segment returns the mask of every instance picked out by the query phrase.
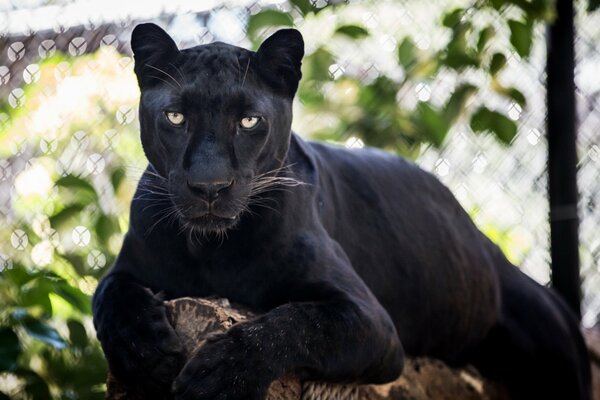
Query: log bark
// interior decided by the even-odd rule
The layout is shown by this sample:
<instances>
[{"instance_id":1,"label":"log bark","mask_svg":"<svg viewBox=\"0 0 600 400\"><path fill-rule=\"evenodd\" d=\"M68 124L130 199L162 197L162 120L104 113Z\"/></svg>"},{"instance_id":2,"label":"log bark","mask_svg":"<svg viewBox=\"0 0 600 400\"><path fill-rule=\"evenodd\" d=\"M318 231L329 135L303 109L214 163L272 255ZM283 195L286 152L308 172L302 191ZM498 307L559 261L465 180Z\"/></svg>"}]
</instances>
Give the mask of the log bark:
<instances>
[{"instance_id":1,"label":"log bark","mask_svg":"<svg viewBox=\"0 0 600 400\"><path fill-rule=\"evenodd\" d=\"M591 364L593 396L594 400L600 400L600 324L593 328L584 330L584 336L589 352Z\"/></svg>"},{"instance_id":2,"label":"log bark","mask_svg":"<svg viewBox=\"0 0 600 400\"><path fill-rule=\"evenodd\" d=\"M438 360L422 358L408 359L402 376L394 382L383 385L337 385L312 382L300 382L291 376L274 382L269 389L268 400L456 400L504 400L509 398L501 387L482 378L474 368L453 369ZM205 338L212 333L225 332L233 325L252 317L252 313L242 307L232 307L226 299L202 299L185 298L166 302L170 321L181 339L187 354L191 354L197 347L202 345ZM144 400L120 383L109 372L106 400Z\"/></svg>"}]
</instances>

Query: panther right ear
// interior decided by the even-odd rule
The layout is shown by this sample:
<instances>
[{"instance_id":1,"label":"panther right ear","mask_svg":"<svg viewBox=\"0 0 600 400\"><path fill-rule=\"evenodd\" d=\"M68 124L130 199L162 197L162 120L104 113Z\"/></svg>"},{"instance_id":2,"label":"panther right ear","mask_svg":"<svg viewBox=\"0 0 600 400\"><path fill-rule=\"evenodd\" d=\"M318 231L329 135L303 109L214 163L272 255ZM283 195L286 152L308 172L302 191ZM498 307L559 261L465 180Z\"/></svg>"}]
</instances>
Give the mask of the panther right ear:
<instances>
[{"instance_id":1,"label":"panther right ear","mask_svg":"<svg viewBox=\"0 0 600 400\"><path fill-rule=\"evenodd\" d=\"M295 29L281 29L276 32L265 40L260 46L255 55L258 65L255 69L275 90L288 96L293 97L297 89L302 75L301 70L301 65L304 54L304 42L301 33Z\"/></svg>"},{"instance_id":2,"label":"panther right ear","mask_svg":"<svg viewBox=\"0 0 600 400\"><path fill-rule=\"evenodd\" d=\"M171 69L169 64L174 64L176 59L180 52L172 38L161 28L157 25L152 23L144 23L136 26L132 33L131 42L131 46L135 62L134 70L136 74L140 88L168 78L160 75L165 73L167 69Z\"/></svg>"}]
</instances>

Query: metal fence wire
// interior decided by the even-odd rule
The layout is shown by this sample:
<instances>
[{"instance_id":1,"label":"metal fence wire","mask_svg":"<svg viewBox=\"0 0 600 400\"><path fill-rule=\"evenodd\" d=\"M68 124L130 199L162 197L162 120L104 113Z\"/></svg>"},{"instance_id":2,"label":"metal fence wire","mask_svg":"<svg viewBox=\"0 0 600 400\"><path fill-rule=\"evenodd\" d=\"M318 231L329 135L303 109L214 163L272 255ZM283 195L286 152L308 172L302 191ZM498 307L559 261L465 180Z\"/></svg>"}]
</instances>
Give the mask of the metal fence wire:
<instances>
[{"instance_id":1,"label":"metal fence wire","mask_svg":"<svg viewBox=\"0 0 600 400\"><path fill-rule=\"evenodd\" d=\"M0 213L0 273L15 268L56 271L69 275L84 293L92 294L98 279L114 259L127 226L127 213L136 178L146 166L137 131L137 108L138 94L128 42L132 28L137 22L150 19L160 22L183 47L218 40L246 46L243 27L248 16L266 7L286 7L283 3L236 2L210 6L176 6L129 10L124 1L122 9L107 11L101 15L77 1L50 2L32 1L25 10L17 5L6 4L0 22ZM492 136L475 135L466 124L455 126L442 148L423 147L416 161L447 184L484 232L503 247L510 259L543 285L549 283L549 239L545 127L544 31L541 27L536 33L531 59L524 63L516 55L508 60L508 78L526 93L528 108L510 104L507 114L519 122L519 132L510 146L502 146ZM581 261L584 326L596 325L600 311L600 122L599 98L600 94L600 14L585 14L583 1L577 17L576 74L579 127L578 135ZM349 4L373 33L383 37L380 48L349 54L328 69L332 75L341 74L353 65L363 68L366 77L391 68L384 56L387 37L390 41L404 32L416 32L416 40L424 45L437 40L423 26L429 26L430 8L443 8L446 2L383 2L366 9ZM408 99L442 97L448 86L442 74L437 81L422 83L403 95ZM315 116L304 114L302 104L297 103L295 127L300 134L307 135ZM295 18L296 26L314 26L315 22ZM360 140L345 142L349 146L360 145Z\"/></svg>"}]
</instances>

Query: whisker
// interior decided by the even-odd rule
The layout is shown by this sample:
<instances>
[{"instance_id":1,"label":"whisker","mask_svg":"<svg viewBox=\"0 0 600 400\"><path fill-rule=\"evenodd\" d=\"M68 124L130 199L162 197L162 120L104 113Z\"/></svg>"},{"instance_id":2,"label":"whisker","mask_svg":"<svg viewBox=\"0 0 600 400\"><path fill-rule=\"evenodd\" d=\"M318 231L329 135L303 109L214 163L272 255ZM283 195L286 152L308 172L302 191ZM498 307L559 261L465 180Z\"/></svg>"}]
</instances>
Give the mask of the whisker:
<instances>
[{"instance_id":1,"label":"whisker","mask_svg":"<svg viewBox=\"0 0 600 400\"><path fill-rule=\"evenodd\" d=\"M199 230L192 226L191 226L190 230L191 229L193 233L193 235L197 243L197 244L202 245L202 241L201 232L199 232Z\"/></svg>"},{"instance_id":2,"label":"whisker","mask_svg":"<svg viewBox=\"0 0 600 400\"><path fill-rule=\"evenodd\" d=\"M282 176L278 174L288 171L291 171L291 167L295 164L288 164L273 169L257 175L253 177L249 184L250 190L248 201L246 208L263 208L280 214L279 205L277 200L270 196L264 196L268 192L291 192L290 188L307 184L300 180L290 176ZM273 202L274 206L267 204L269 202Z\"/></svg>"},{"instance_id":3,"label":"whisker","mask_svg":"<svg viewBox=\"0 0 600 400\"><path fill-rule=\"evenodd\" d=\"M178 73L182 80L182 82L185 81L185 78L179 66L178 66L174 64L169 62L169 66L170 64Z\"/></svg>"},{"instance_id":4,"label":"whisker","mask_svg":"<svg viewBox=\"0 0 600 400\"><path fill-rule=\"evenodd\" d=\"M278 210L272 207L262 203L252 203L252 205L256 207L263 208L270 210L279 214L281 214L282 213Z\"/></svg>"},{"instance_id":5,"label":"whisker","mask_svg":"<svg viewBox=\"0 0 600 400\"><path fill-rule=\"evenodd\" d=\"M241 218L242 215L246 213L250 214L252 216L256 216L256 213L254 212L250 209L248 204L239 199L237 199L234 203L235 206L239 209L240 209L238 218Z\"/></svg>"},{"instance_id":6,"label":"whisker","mask_svg":"<svg viewBox=\"0 0 600 400\"><path fill-rule=\"evenodd\" d=\"M236 60L238 68L237 70L238 72L238 81L240 81L241 73L241 66L240 62L239 57L236 57Z\"/></svg>"},{"instance_id":7,"label":"whisker","mask_svg":"<svg viewBox=\"0 0 600 400\"><path fill-rule=\"evenodd\" d=\"M248 61L243 78L241 86L241 88L243 88L245 81L249 68L251 58L248 58Z\"/></svg>"},{"instance_id":8,"label":"whisker","mask_svg":"<svg viewBox=\"0 0 600 400\"><path fill-rule=\"evenodd\" d=\"M286 170L291 170L291 167L295 165L297 163L294 163L285 165L279 167L265 172L257 175L254 177L257 178L271 174L280 172Z\"/></svg>"},{"instance_id":9,"label":"whisker","mask_svg":"<svg viewBox=\"0 0 600 400\"><path fill-rule=\"evenodd\" d=\"M168 198L154 198L150 197L149 198L147 194L146 195L138 196L135 197L131 200L142 201L147 201L152 200L152 202L151 203L159 205L169 204L172 201Z\"/></svg>"},{"instance_id":10,"label":"whisker","mask_svg":"<svg viewBox=\"0 0 600 400\"><path fill-rule=\"evenodd\" d=\"M138 190L144 193L150 193L160 195L164 195L168 197L172 196L170 192L167 187L163 186L154 185L146 183L140 183L138 186Z\"/></svg>"},{"instance_id":11,"label":"whisker","mask_svg":"<svg viewBox=\"0 0 600 400\"><path fill-rule=\"evenodd\" d=\"M155 189L154 188L163 190L167 190L168 188L166 184L168 182L164 181L155 180L144 178L139 181L139 185L140 189L151 188Z\"/></svg>"},{"instance_id":12,"label":"whisker","mask_svg":"<svg viewBox=\"0 0 600 400\"><path fill-rule=\"evenodd\" d=\"M166 213L164 215L156 221L154 223L148 230L145 234L145 236L148 236L159 223L172 215L172 214L177 212L177 207L175 206L171 206L173 207L167 208L168 212L166 210L162 210ZM160 214L160 210L159 212L156 214Z\"/></svg>"},{"instance_id":13,"label":"whisker","mask_svg":"<svg viewBox=\"0 0 600 400\"><path fill-rule=\"evenodd\" d=\"M146 188L139 188L140 194L135 196L134 199L139 200L147 200L154 199L152 200L168 199L172 199L176 196L166 191L159 191L153 190Z\"/></svg>"},{"instance_id":14,"label":"whisker","mask_svg":"<svg viewBox=\"0 0 600 400\"><path fill-rule=\"evenodd\" d=\"M156 70L164 74L170 78L178 85L180 89L184 89L183 88L179 82L171 75L165 71L155 66L148 64L145 65Z\"/></svg>"},{"instance_id":15,"label":"whisker","mask_svg":"<svg viewBox=\"0 0 600 400\"><path fill-rule=\"evenodd\" d=\"M161 181L167 181L167 178L164 177L158 174L148 170L146 170L142 176L146 176L148 178L157 179Z\"/></svg>"},{"instance_id":16,"label":"whisker","mask_svg":"<svg viewBox=\"0 0 600 400\"><path fill-rule=\"evenodd\" d=\"M302 185L304 183L296 182L284 182L273 180L274 181L262 182L252 186L250 190L251 196L253 196L267 191L271 191L292 192L288 188Z\"/></svg>"},{"instance_id":17,"label":"whisker","mask_svg":"<svg viewBox=\"0 0 600 400\"><path fill-rule=\"evenodd\" d=\"M142 167L135 165L131 164L124 167L125 170L132 170L139 171L143 173L147 173L155 175L162 178L166 178L154 171L150 170L148 166L147 165Z\"/></svg>"},{"instance_id":18,"label":"whisker","mask_svg":"<svg viewBox=\"0 0 600 400\"><path fill-rule=\"evenodd\" d=\"M180 91L178 89L169 82L166 80L154 75L150 75L148 76L162 81L167 84L173 89L176 91Z\"/></svg>"}]
</instances>

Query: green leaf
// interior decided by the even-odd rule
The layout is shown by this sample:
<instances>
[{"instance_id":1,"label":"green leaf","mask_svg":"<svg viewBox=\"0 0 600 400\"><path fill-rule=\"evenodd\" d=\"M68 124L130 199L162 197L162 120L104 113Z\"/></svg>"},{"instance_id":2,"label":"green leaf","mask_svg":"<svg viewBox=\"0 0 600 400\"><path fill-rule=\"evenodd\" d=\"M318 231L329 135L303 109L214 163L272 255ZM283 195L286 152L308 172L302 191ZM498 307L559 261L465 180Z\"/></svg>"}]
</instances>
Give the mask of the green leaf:
<instances>
[{"instance_id":1,"label":"green leaf","mask_svg":"<svg viewBox=\"0 0 600 400\"><path fill-rule=\"evenodd\" d=\"M532 25L524 23L520 21L514 20L509 20L508 23L510 31L510 41L513 46L518 54L523 58L527 58L530 53L533 41Z\"/></svg>"},{"instance_id":2,"label":"green leaf","mask_svg":"<svg viewBox=\"0 0 600 400\"><path fill-rule=\"evenodd\" d=\"M82 254L74 252L65 253L60 255L63 259L67 261L80 276L84 276L88 274L89 270L84 260L85 256Z\"/></svg>"},{"instance_id":3,"label":"green leaf","mask_svg":"<svg viewBox=\"0 0 600 400\"><path fill-rule=\"evenodd\" d=\"M13 283L15 285L20 287L33 280L40 276L42 274L39 272L30 272L26 270L23 266L19 264L15 264L12 269L9 269L2 272L2 276Z\"/></svg>"},{"instance_id":4,"label":"green leaf","mask_svg":"<svg viewBox=\"0 0 600 400\"><path fill-rule=\"evenodd\" d=\"M523 93L514 87L505 87L498 84L493 85L494 90L498 93L514 101L518 104L523 108L525 108L527 104L527 101Z\"/></svg>"},{"instance_id":5,"label":"green leaf","mask_svg":"<svg viewBox=\"0 0 600 400\"><path fill-rule=\"evenodd\" d=\"M466 52L455 48L449 48L447 53L444 59L444 64L453 69L460 71L468 67L478 67L478 60L474 57Z\"/></svg>"},{"instance_id":6,"label":"green leaf","mask_svg":"<svg viewBox=\"0 0 600 400\"><path fill-rule=\"evenodd\" d=\"M0 371L6 371L14 369L17 364L17 360L22 351L20 342L14 331L11 328L5 327L0 329Z\"/></svg>"},{"instance_id":7,"label":"green leaf","mask_svg":"<svg viewBox=\"0 0 600 400\"><path fill-rule=\"evenodd\" d=\"M593 12L600 8L600 0L589 0L587 10L589 12Z\"/></svg>"},{"instance_id":8,"label":"green leaf","mask_svg":"<svg viewBox=\"0 0 600 400\"><path fill-rule=\"evenodd\" d=\"M75 346L80 348L84 348L89 342L89 337L88 339L87 333L84 327L80 322L70 318L67 322L67 325L69 329L69 339L71 343Z\"/></svg>"},{"instance_id":9,"label":"green leaf","mask_svg":"<svg viewBox=\"0 0 600 400\"><path fill-rule=\"evenodd\" d=\"M422 133L428 141L439 147L443 142L449 127L440 112L432 107L429 103L423 102L419 102L417 109Z\"/></svg>"},{"instance_id":10,"label":"green leaf","mask_svg":"<svg viewBox=\"0 0 600 400\"><path fill-rule=\"evenodd\" d=\"M85 191L97 199L97 195L95 189L90 183L83 179L72 175L69 175L62 177L55 182L56 187L57 186Z\"/></svg>"},{"instance_id":11,"label":"green leaf","mask_svg":"<svg viewBox=\"0 0 600 400\"><path fill-rule=\"evenodd\" d=\"M446 103L444 110L444 118L447 124L452 125L463 111L468 101L477 91L477 87L473 85L469 84L463 84L457 87Z\"/></svg>"},{"instance_id":12,"label":"green leaf","mask_svg":"<svg viewBox=\"0 0 600 400\"><path fill-rule=\"evenodd\" d=\"M56 294L61 297L68 302L75 308L84 314L91 315L91 307L90 300L89 296L84 293L78 288L74 287L70 285L65 281L61 281L54 284L54 289Z\"/></svg>"},{"instance_id":13,"label":"green leaf","mask_svg":"<svg viewBox=\"0 0 600 400\"><path fill-rule=\"evenodd\" d=\"M322 107L326 100L318 81L312 80L302 80L298 90L297 96L302 104L309 107Z\"/></svg>"},{"instance_id":14,"label":"green leaf","mask_svg":"<svg viewBox=\"0 0 600 400\"><path fill-rule=\"evenodd\" d=\"M247 30L247 34L251 36L255 36L258 30L262 28L268 27L281 26L293 26L293 20L290 14L276 10L270 9L259 12L256 14L250 16L248 23Z\"/></svg>"},{"instance_id":15,"label":"green leaf","mask_svg":"<svg viewBox=\"0 0 600 400\"><path fill-rule=\"evenodd\" d=\"M453 28L453 34L447 46L443 51L443 61L445 65L458 71L460 71L468 67L477 67L480 62L478 57L474 50L470 47L468 38L472 29L472 24L468 21L460 23Z\"/></svg>"},{"instance_id":16,"label":"green leaf","mask_svg":"<svg viewBox=\"0 0 600 400\"><path fill-rule=\"evenodd\" d=\"M49 218L50 223L53 228L58 230L70 220L79 215L79 214L85 207L85 205L77 203L75 204L69 205L55 214Z\"/></svg>"},{"instance_id":17,"label":"green leaf","mask_svg":"<svg viewBox=\"0 0 600 400\"><path fill-rule=\"evenodd\" d=\"M445 14L444 15L442 21L442 25L449 28L453 28L458 24L460 23L461 19L464 14L465 10L462 8L457 8Z\"/></svg>"},{"instance_id":18,"label":"green leaf","mask_svg":"<svg viewBox=\"0 0 600 400\"><path fill-rule=\"evenodd\" d=\"M507 95L511 98L523 108L527 106L527 101L523 93L517 89L513 87L509 87L511 88L508 88Z\"/></svg>"},{"instance_id":19,"label":"green leaf","mask_svg":"<svg viewBox=\"0 0 600 400\"><path fill-rule=\"evenodd\" d=\"M366 112L372 116L378 114L382 115L389 114L389 111L396 111L396 97L398 89L398 84L386 76L383 75L378 77L372 82L361 89L359 96L359 104L364 107Z\"/></svg>"},{"instance_id":20,"label":"green leaf","mask_svg":"<svg viewBox=\"0 0 600 400\"><path fill-rule=\"evenodd\" d=\"M398 59L400 63L406 70L410 70L417 60L417 49L415 45L409 37L405 37L399 45L398 48Z\"/></svg>"},{"instance_id":21,"label":"green leaf","mask_svg":"<svg viewBox=\"0 0 600 400\"><path fill-rule=\"evenodd\" d=\"M52 315L52 306L48 295L49 293L49 284L43 279L37 279L26 287L22 287L19 300L20 306L32 309L33 308L40 308L47 315Z\"/></svg>"},{"instance_id":22,"label":"green leaf","mask_svg":"<svg viewBox=\"0 0 600 400\"><path fill-rule=\"evenodd\" d=\"M126 176L126 171L122 168L116 168L111 174L110 179L114 190L117 191L120 185L123 181Z\"/></svg>"},{"instance_id":23,"label":"green leaf","mask_svg":"<svg viewBox=\"0 0 600 400\"><path fill-rule=\"evenodd\" d=\"M491 110L484 106L482 106L471 116L470 127L475 132L489 132L494 133L499 140L505 144L509 144L517 134L517 127L516 123L504 115L496 111Z\"/></svg>"},{"instance_id":24,"label":"green leaf","mask_svg":"<svg viewBox=\"0 0 600 400\"><path fill-rule=\"evenodd\" d=\"M57 331L42 321L38 319L28 316L21 321L24 329L32 338L39 340L52 346L58 349L62 349L66 347L66 343Z\"/></svg>"},{"instance_id":25,"label":"green leaf","mask_svg":"<svg viewBox=\"0 0 600 400\"><path fill-rule=\"evenodd\" d=\"M304 16L309 13L315 11L315 8L310 0L290 0L290 3L294 5L300 12L303 16Z\"/></svg>"},{"instance_id":26,"label":"green leaf","mask_svg":"<svg viewBox=\"0 0 600 400\"><path fill-rule=\"evenodd\" d=\"M100 213L95 225L95 232L98 238L102 243L106 244L110 238L113 234L119 232L119 225L117 219L111 216Z\"/></svg>"},{"instance_id":27,"label":"green leaf","mask_svg":"<svg viewBox=\"0 0 600 400\"><path fill-rule=\"evenodd\" d=\"M349 24L350 25L343 25L338 27L335 32L337 34L341 34L349 37L353 39L360 39L365 37L369 35L369 32L363 27L357 25L353 25Z\"/></svg>"},{"instance_id":28,"label":"green leaf","mask_svg":"<svg viewBox=\"0 0 600 400\"><path fill-rule=\"evenodd\" d=\"M329 81L331 80L331 76L329 73L329 66L334 63L334 57L329 51L322 47L319 47L316 51L306 57L305 58L303 74L306 80Z\"/></svg>"},{"instance_id":29,"label":"green leaf","mask_svg":"<svg viewBox=\"0 0 600 400\"><path fill-rule=\"evenodd\" d=\"M30 369L25 369L21 368L16 371L16 375L25 380L24 388L24 392L28 395L26 398L34 400L44 400L52 398L47 384L39 375Z\"/></svg>"},{"instance_id":30,"label":"green leaf","mask_svg":"<svg viewBox=\"0 0 600 400\"><path fill-rule=\"evenodd\" d=\"M491 75L494 76L498 74L498 72L504 68L507 62L507 60L504 54L500 53L494 53L490 62L489 70Z\"/></svg>"},{"instance_id":31,"label":"green leaf","mask_svg":"<svg viewBox=\"0 0 600 400\"><path fill-rule=\"evenodd\" d=\"M497 10L499 10L503 7L511 3L504 1L506 0L490 0L490 2L493 8Z\"/></svg>"},{"instance_id":32,"label":"green leaf","mask_svg":"<svg viewBox=\"0 0 600 400\"><path fill-rule=\"evenodd\" d=\"M555 0L512 0L507 4L515 5L523 10L525 17L528 21L535 21L539 20L544 21L550 21L555 15Z\"/></svg>"},{"instance_id":33,"label":"green leaf","mask_svg":"<svg viewBox=\"0 0 600 400\"><path fill-rule=\"evenodd\" d=\"M430 60L420 61L417 63L408 71L411 78L419 78L423 79L428 78L432 78L438 71L440 66L440 62L436 59L428 59Z\"/></svg>"},{"instance_id":34,"label":"green leaf","mask_svg":"<svg viewBox=\"0 0 600 400\"><path fill-rule=\"evenodd\" d=\"M477 44L477 52L481 54L489 42L495 35L495 31L493 27L489 26L485 28L480 32L479 37Z\"/></svg>"}]
</instances>

